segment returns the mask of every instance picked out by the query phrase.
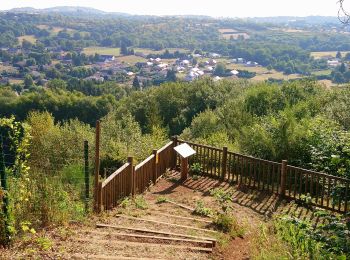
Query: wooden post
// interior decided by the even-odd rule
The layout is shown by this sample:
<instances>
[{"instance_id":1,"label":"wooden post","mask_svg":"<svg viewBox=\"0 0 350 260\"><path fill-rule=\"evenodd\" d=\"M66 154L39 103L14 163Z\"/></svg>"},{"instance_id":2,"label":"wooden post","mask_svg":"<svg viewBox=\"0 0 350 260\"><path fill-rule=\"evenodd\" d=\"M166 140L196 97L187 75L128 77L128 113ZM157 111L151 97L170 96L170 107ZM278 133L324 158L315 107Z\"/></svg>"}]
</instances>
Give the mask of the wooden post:
<instances>
[{"instance_id":1,"label":"wooden post","mask_svg":"<svg viewBox=\"0 0 350 260\"><path fill-rule=\"evenodd\" d=\"M177 154L175 150L173 149L172 150L172 165L173 169L175 169L177 165ZM173 148L176 147L178 143L178 135L177 137L176 135L172 137L173 144Z\"/></svg>"},{"instance_id":2,"label":"wooden post","mask_svg":"<svg viewBox=\"0 0 350 260\"><path fill-rule=\"evenodd\" d=\"M153 150L154 160L152 174L152 178L153 184L155 184L157 179L157 169L158 163L159 157L158 159L159 154L158 156L158 151L155 149Z\"/></svg>"},{"instance_id":3,"label":"wooden post","mask_svg":"<svg viewBox=\"0 0 350 260\"><path fill-rule=\"evenodd\" d=\"M97 202L97 213L100 213L102 210L102 183L100 180L98 183L98 188L97 186L98 191Z\"/></svg>"},{"instance_id":4,"label":"wooden post","mask_svg":"<svg viewBox=\"0 0 350 260\"><path fill-rule=\"evenodd\" d=\"M181 158L181 180L183 181L187 180L188 176L188 158Z\"/></svg>"},{"instance_id":5,"label":"wooden post","mask_svg":"<svg viewBox=\"0 0 350 260\"><path fill-rule=\"evenodd\" d=\"M129 156L128 158L128 162L130 163L129 169L130 168L129 178L130 184L130 188L129 193L130 195L134 195L134 188L135 184L134 171L133 161L133 157Z\"/></svg>"},{"instance_id":6,"label":"wooden post","mask_svg":"<svg viewBox=\"0 0 350 260\"><path fill-rule=\"evenodd\" d=\"M222 172L221 179L224 180L227 172L227 153L228 149L227 147L223 147L222 163Z\"/></svg>"},{"instance_id":7,"label":"wooden post","mask_svg":"<svg viewBox=\"0 0 350 260\"><path fill-rule=\"evenodd\" d=\"M100 121L96 121L95 143L95 160L94 179L94 206L95 212L98 212L99 211L98 206L98 192L99 178L100 158Z\"/></svg>"},{"instance_id":8,"label":"wooden post","mask_svg":"<svg viewBox=\"0 0 350 260\"><path fill-rule=\"evenodd\" d=\"M88 208L90 196L89 193L90 188L89 169L89 147L88 142L86 139L84 142L84 160L85 164L84 164L85 182L85 212L88 212Z\"/></svg>"},{"instance_id":9,"label":"wooden post","mask_svg":"<svg viewBox=\"0 0 350 260\"><path fill-rule=\"evenodd\" d=\"M281 172L280 189L280 194L281 196L285 196L286 186L286 182L287 166L287 162L288 164L287 160L283 160L282 163Z\"/></svg>"}]
</instances>

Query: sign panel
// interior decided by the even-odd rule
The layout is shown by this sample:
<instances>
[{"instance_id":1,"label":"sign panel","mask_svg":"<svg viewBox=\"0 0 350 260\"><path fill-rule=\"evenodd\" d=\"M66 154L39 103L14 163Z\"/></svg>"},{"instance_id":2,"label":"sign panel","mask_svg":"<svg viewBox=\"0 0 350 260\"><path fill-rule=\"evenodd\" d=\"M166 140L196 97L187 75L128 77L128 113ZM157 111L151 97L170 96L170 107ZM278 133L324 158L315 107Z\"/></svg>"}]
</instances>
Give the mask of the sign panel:
<instances>
[{"instance_id":1,"label":"sign panel","mask_svg":"<svg viewBox=\"0 0 350 260\"><path fill-rule=\"evenodd\" d=\"M184 143L176 147L174 147L174 150L183 158L188 158L190 156L195 154L197 152L191 148L187 143Z\"/></svg>"}]
</instances>

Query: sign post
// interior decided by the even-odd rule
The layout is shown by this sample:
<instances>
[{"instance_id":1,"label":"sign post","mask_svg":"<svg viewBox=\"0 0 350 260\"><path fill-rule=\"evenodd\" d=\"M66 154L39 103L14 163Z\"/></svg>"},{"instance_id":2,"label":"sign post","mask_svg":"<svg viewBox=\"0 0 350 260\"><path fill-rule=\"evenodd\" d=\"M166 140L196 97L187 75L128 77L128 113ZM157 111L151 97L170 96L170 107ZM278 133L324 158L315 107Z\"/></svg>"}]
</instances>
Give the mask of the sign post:
<instances>
[{"instance_id":1,"label":"sign post","mask_svg":"<svg viewBox=\"0 0 350 260\"><path fill-rule=\"evenodd\" d=\"M191 148L187 143L184 143L180 145L173 148L180 156L181 162L181 180L185 181L188 177L188 158L196 153L196 151Z\"/></svg>"}]
</instances>

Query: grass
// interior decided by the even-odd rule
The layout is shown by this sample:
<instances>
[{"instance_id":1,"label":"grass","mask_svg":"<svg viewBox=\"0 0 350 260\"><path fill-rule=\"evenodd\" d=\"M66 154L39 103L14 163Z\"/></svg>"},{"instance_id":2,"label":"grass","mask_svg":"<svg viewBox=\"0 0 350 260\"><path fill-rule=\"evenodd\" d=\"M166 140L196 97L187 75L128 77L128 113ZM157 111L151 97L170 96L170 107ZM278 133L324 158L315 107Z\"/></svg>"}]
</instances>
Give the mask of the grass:
<instances>
[{"instance_id":1,"label":"grass","mask_svg":"<svg viewBox=\"0 0 350 260\"><path fill-rule=\"evenodd\" d=\"M117 60L123 62L133 64L135 64L139 62L144 62L147 60L145 59L144 58L133 55L129 55L127 56L122 56L117 58Z\"/></svg>"},{"instance_id":2,"label":"grass","mask_svg":"<svg viewBox=\"0 0 350 260\"><path fill-rule=\"evenodd\" d=\"M10 84L23 84L24 82L24 80L20 79L16 79L10 78L9 81Z\"/></svg>"},{"instance_id":3,"label":"grass","mask_svg":"<svg viewBox=\"0 0 350 260\"><path fill-rule=\"evenodd\" d=\"M335 58L336 56L337 51L324 51L322 52L311 52L311 56L315 58L316 59L320 59L325 56L331 56ZM344 56L348 53L350 52L350 51L343 51L341 52L342 56Z\"/></svg>"},{"instance_id":4,"label":"grass","mask_svg":"<svg viewBox=\"0 0 350 260\"><path fill-rule=\"evenodd\" d=\"M40 29L44 29L49 31L51 35L56 35L61 31L65 30L66 29L68 33L74 33L76 30L68 28L58 27L55 26L51 27L47 25L38 25L36 26Z\"/></svg>"},{"instance_id":5,"label":"grass","mask_svg":"<svg viewBox=\"0 0 350 260\"><path fill-rule=\"evenodd\" d=\"M100 47L94 46L96 47L88 47L83 49L83 53L85 53L87 55L93 55L97 53L97 54L102 55L112 55L119 56L120 54L120 48L114 48Z\"/></svg>"},{"instance_id":6,"label":"grass","mask_svg":"<svg viewBox=\"0 0 350 260\"><path fill-rule=\"evenodd\" d=\"M0 65L0 72L6 72L13 73L17 72L17 69L11 66L8 66Z\"/></svg>"},{"instance_id":7,"label":"grass","mask_svg":"<svg viewBox=\"0 0 350 260\"><path fill-rule=\"evenodd\" d=\"M18 37L18 40L21 45L24 40L31 42L33 44L35 44L37 40L37 38L33 35L26 35Z\"/></svg>"},{"instance_id":8,"label":"grass","mask_svg":"<svg viewBox=\"0 0 350 260\"><path fill-rule=\"evenodd\" d=\"M333 70L327 69L325 70L314 71L313 70L312 75L318 76L323 75L330 75L332 71Z\"/></svg>"},{"instance_id":9,"label":"grass","mask_svg":"<svg viewBox=\"0 0 350 260\"><path fill-rule=\"evenodd\" d=\"M147 55L150 54L161 54L165 52L163 51L167 50L165 49L159 51L156 51L151 49L143 48L135 48L134 51L137 52L141 52ZM189 50L188 49L180 48L168 48L166 49L171 53L174 53L175 51L184 52L189 52Z\"/></svg>"}]
</instances>

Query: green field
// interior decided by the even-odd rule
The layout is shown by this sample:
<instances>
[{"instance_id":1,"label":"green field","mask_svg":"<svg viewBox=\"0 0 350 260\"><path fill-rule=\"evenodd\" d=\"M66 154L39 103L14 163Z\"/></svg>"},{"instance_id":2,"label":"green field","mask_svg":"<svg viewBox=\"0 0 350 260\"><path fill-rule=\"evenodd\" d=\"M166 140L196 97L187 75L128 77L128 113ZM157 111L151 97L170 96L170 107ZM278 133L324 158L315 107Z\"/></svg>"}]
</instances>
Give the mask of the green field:
<instances>
[{"instance_id":1,"label":"green field","mask_svg":"<svg viewBox=\"0 0 350 260\"><path fill-rule=\"evenodd\" d=\"M145 59L144 58L133 55L129 55L127 56L121 56L117 58L118 61L127 63L134 64L138 62L144 62L147 60Z\"/></svg>"},{"instance_id":2,"label":"green field","mask_svg":"<svg viewBox=\"0 0 350 260\"><path fill-rule=\"evenodd\" d=\"M316 76L325 75L330 75L332 71L333 70L328 69L327 70L323 70L315 71L312 72L312 75Z\"/></svg>"},{"instance_id":3,"label":"green field","mask_svg":"<svg viewBox=\"0 0 350 260\"><path fill-rule=\"evenodd\" d=\"M37 40L37 38L33 35L26 35L18 37L18 40L21 45L24 39L25 40L31 42L33 44L35 44Z\"/></svg>"},{"instance_id":4,"label":"green field","mask_svg":"<svg viewBox=\"0 0 350 260\"><path fill-rule=\"evenodd\" d=\"M311 52L311 54L310 55L316 59L321 59L323 57L327 56L331 56L335 58L336 56L337 51L326 51L322 52ZM350 52L350 51L343 51L341 52L342 56L344 56L348 53Z\"/></svg>"},{"instance_id":5,"label":"green field","mask_svg":"<svg viewBox=\"0 0 350 260\"><path fill-rule=\"evenodd\" d=\"M134 51L137 52L141 52L147 55L150 54L160 54L164 53L166 49L160 50L161 51L156 51L151 49L143 48L135 48ZM174 53L175 51L184 52L191 52L187 49L181 48L167 48L167 49L170 53Z\"/></svg>"},{"instance_id":6,"label":"green field","mask_svg":"<svg viewBox=\"0 0 350 260\"><path fill-rule=\"evenodd\" d=\"M120 54L120 48L116 48L98 47L88 47L83 49L83 53L85 53L87 55L94 55L96 53L102 55L110 55L119 56Z\"/></svg>"},{"instance_id":7,"label":"green field","mask_svg":"<svg viewBox=\"0 0 350 260\"><path fill-rule=\"evenodd\" d=\"M36 26L40 29L44 29L49 31L51 35L56 35L61 31L65 30L65 28L67 32L71 34L73 34L76 30L68 28L58 27L51 27L47 25L38 25Z\"/></svg>"}]
</instances>

